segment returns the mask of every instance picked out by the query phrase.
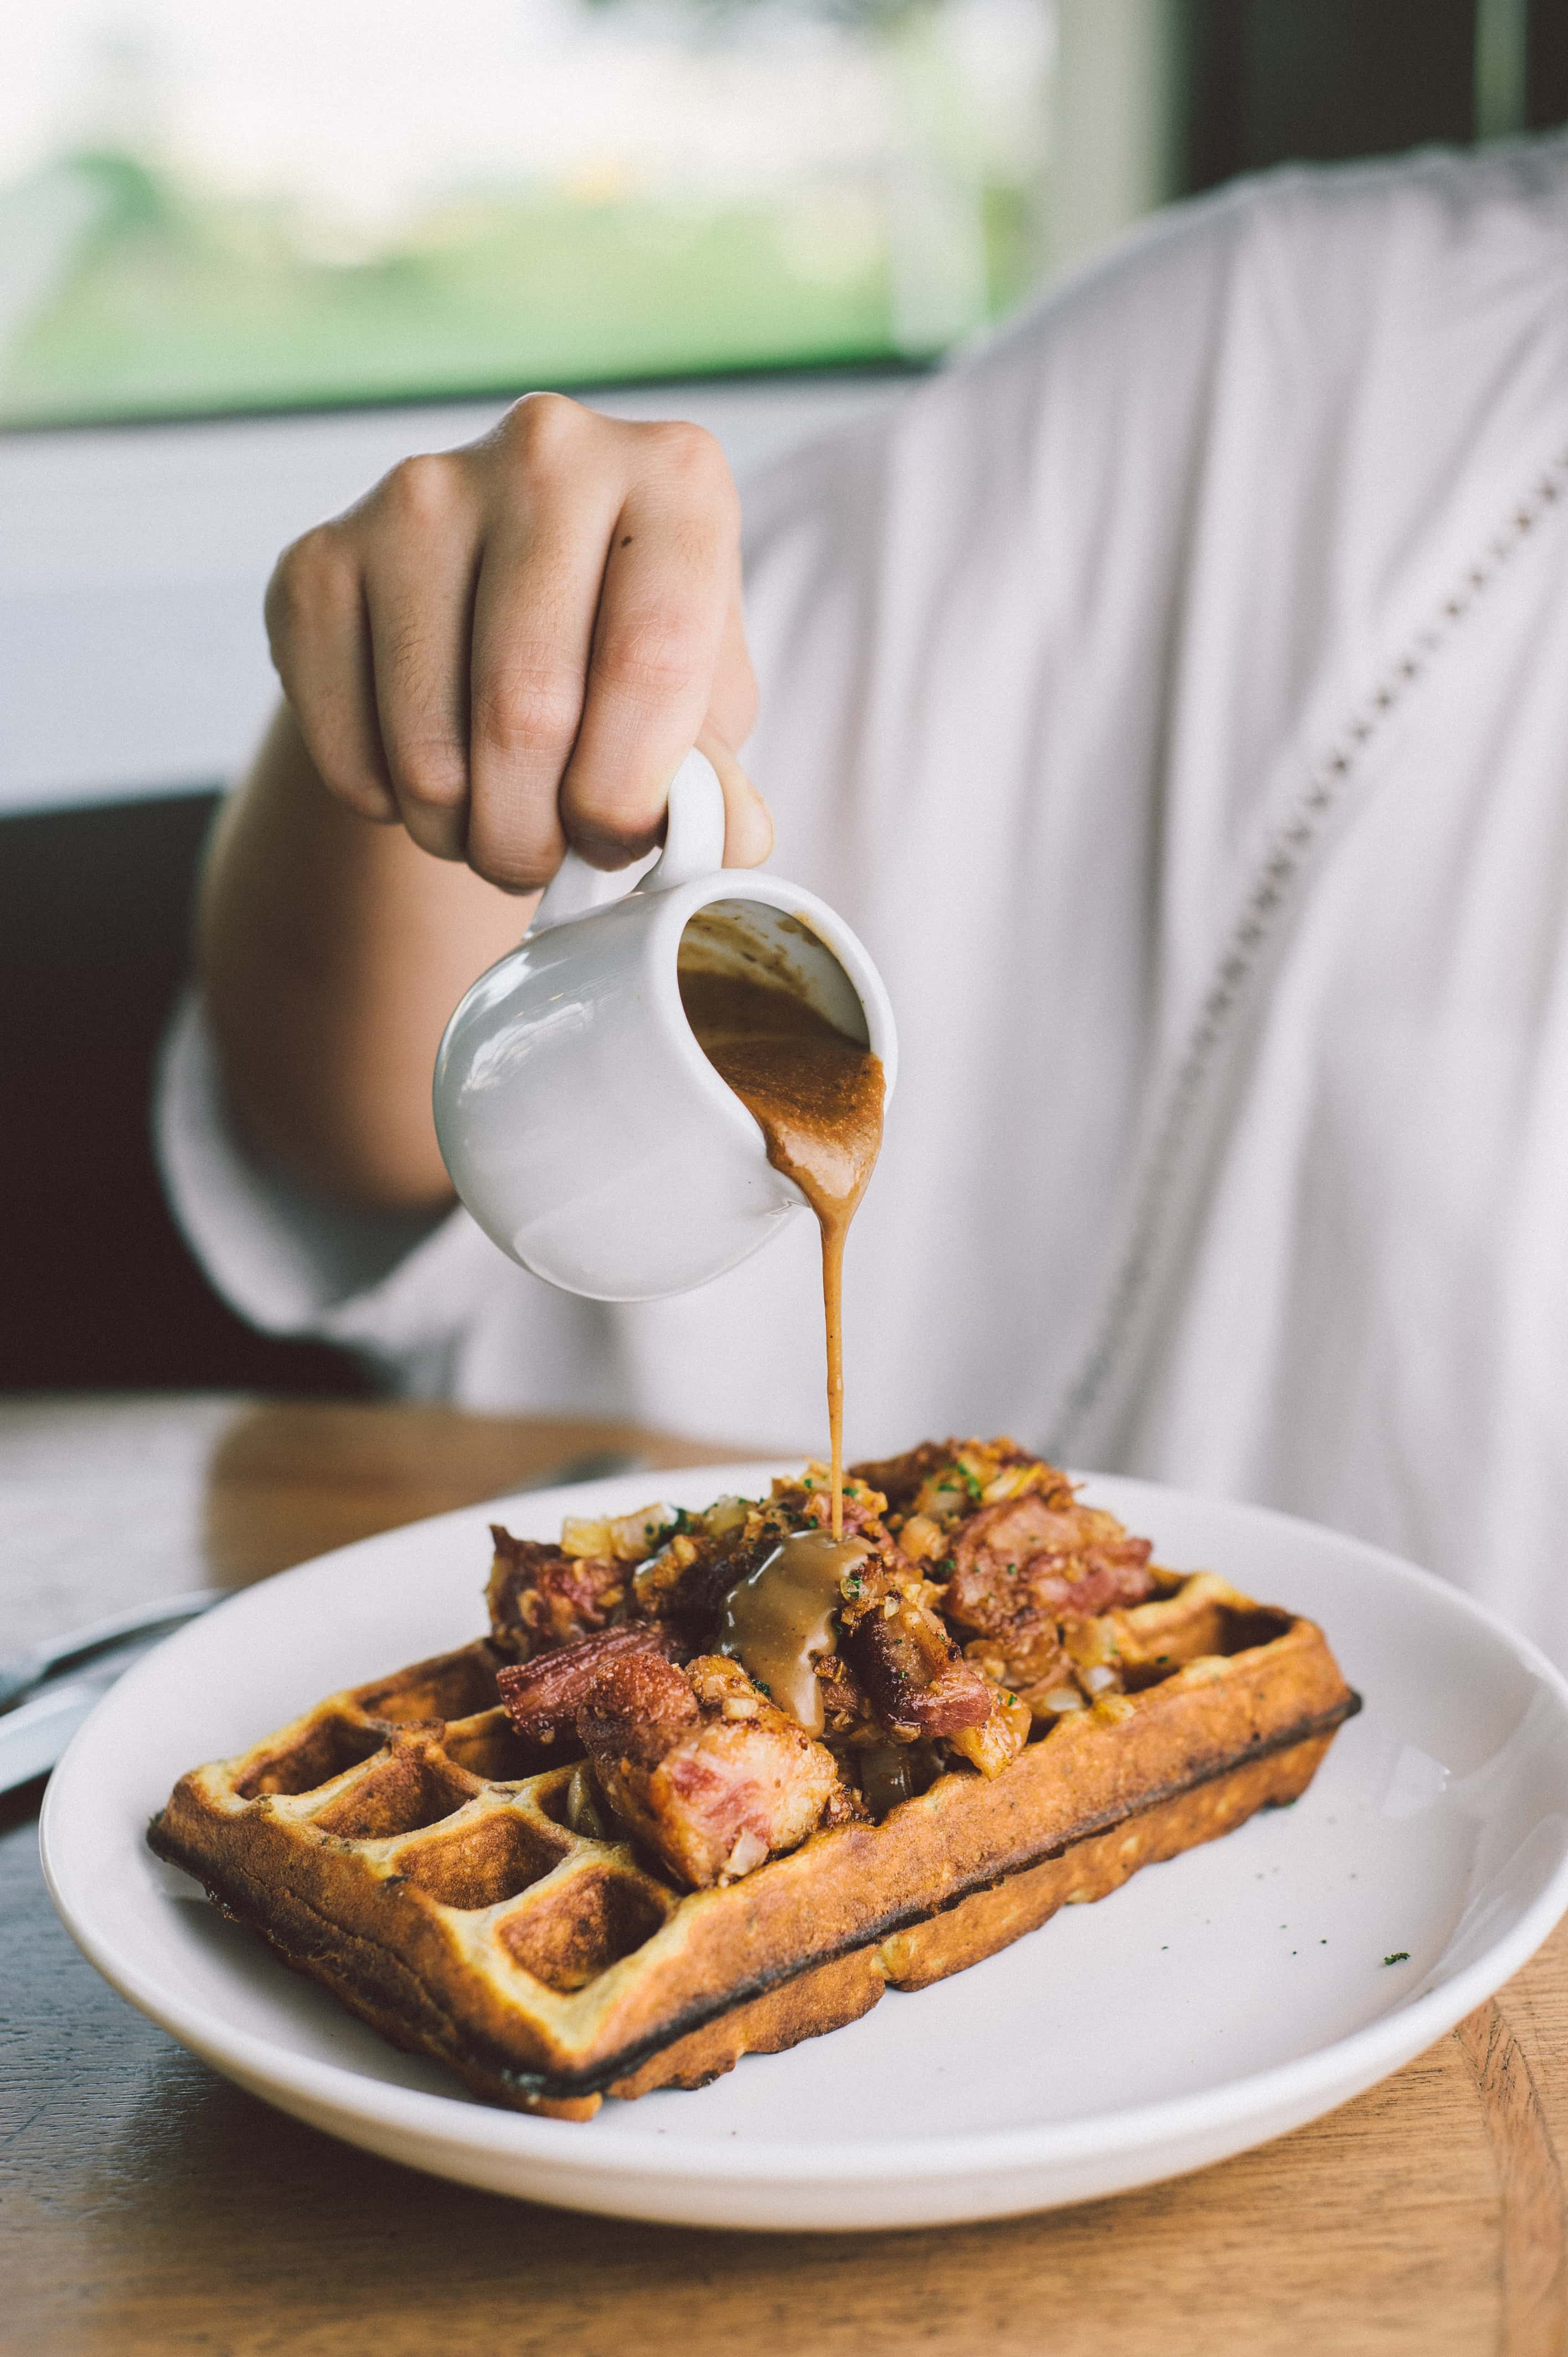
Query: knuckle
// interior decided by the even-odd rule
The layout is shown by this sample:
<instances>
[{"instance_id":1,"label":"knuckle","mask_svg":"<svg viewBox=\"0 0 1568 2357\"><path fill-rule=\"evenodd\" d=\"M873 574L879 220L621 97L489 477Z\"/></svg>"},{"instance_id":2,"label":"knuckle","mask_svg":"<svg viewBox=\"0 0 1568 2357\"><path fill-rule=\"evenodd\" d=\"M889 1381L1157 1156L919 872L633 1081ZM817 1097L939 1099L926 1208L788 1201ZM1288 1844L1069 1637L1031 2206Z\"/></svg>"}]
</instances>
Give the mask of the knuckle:
<instances>
[{"instance_id":1,"label":"knuckle","mask_svg":"<svg viewBox=\"0 0 1568 2357\"><path fill-rule=\"evenodd\" d=\"M565 395L541 393L526 395L507 413L497 430L499 439L513 462L528 472L549 472L579 447L592 424L592 413Z\"/></svg>"},{"instance_id":2,"label":"knuckle","mask_svg":"<svg viewBox=\"0 0 1568 2357\"><path fill-rule=\"evenodd\" d=\"M443 812L459 809L467 792L466 766L456 747L445 739L417 739L400 743L393 749L392 761L399 790L414 802Z\"/></svg>"},{"instance_id":3,"label":"knuckle","mask_svg":"<svg viewBox=\"0 0 1568 2357\"><path fill-rule=\"evenodd\" d=\"M711 650L701 629L681 617L666 613L628 619L607 632L593 659L595 683L639 701L660 702L682 697L697 684Z\"/></svg>"},{"instance_id":4,"label":"knuckle","mask_svg":"<svg viewBox=\"0 0 1568 2357\"><path fill-rule=\"evenodd\" d=\"M312 762L326 790L333 798L361 815L377 815L385 813L390 800L385 784L347 748L331 743L317 744L307 735L306 741Z\"/></svg>"},{"instance_id":5,"label":"knuckle","mask_svg":"<svg viewBox=\"0 0 1568 2357\"><path fill-rule=\"evenodd\" d=\"M378 505L395 521L426 528L443 522L451 511L458 479L456 468L447 454L413 454L399 461L382 479L377 493Z\"/></svg>"},{"instance_id":6,"label":"knuckle","mask_svg":"<svg viewBox=\"0 0 1568 2357\"><path fill-rule=\"evenodd\" d=\"M564 756L575 739L581 716L584 682L576 672L554 666L520 662L500 668L477 684L474 696L473 727L476 739L489 749L504 756L520 752L542 752Z\"/></svg>"},{"instance_id":7,"label":"knuckle","mask_svg":"<svg viewBox=\"0 0 1568 2357\"><path fill-rule=\"evenodd\" d=\"M331 524L316 526L283 551L273 571L264 598L265 615L269 630L285 632L309 615L358 593L358 574L352 558Z\"/></svg>"},{"instance_id":8,"label":"knuckle","mask_svg":"<svg viewBox=\"0 0 1568 2357\"><path fill-rule=\"evenodd\" d=\"M719 495L726 490L733 492L733 479L721 445L712 433L689 420L660 421L647 428L650 446L661 466L697 487Z\"/></svg>"}]
</instances>

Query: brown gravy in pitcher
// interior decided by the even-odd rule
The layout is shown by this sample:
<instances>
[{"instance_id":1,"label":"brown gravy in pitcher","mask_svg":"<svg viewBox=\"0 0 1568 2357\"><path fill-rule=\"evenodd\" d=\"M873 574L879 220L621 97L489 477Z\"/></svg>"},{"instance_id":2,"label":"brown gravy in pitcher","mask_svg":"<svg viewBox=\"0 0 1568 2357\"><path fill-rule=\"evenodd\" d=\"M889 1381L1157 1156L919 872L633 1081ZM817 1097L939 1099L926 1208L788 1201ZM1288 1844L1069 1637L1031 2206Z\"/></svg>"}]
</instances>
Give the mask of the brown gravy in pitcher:
<instances>
[{"instance_id":1,"label":"brown gravy in pitcher","mask_svg":"<svg viewBox=\"0 0 1568 2357\"><path fill-rule=\"evenodd\" d=\"M678 971L682 1006L699 1044L728 1085L746 1103L762 1129L768 1160L798 1185L818 1219L822 1240L834 1541L843 1536L843 1396L842 1275L845 1236L878 1156L883 1132L884 1076L880 1060L781 984L683 962Z\"/></svg>"}]
</instances>

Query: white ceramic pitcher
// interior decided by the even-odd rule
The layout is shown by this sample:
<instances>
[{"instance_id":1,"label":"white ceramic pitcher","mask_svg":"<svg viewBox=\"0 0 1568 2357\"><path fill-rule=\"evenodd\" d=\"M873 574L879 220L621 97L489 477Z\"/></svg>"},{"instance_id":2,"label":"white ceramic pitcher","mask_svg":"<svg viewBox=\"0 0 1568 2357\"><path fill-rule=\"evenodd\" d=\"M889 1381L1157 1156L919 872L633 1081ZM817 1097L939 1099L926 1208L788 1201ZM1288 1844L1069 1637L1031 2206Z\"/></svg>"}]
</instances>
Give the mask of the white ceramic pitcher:
<instances>
[{"instance_id":1,"label":"white ceramic pitcher","mask_svg":"<svg viewBox=\"0 0 1568 2357\"><path fill-rule=\"evenodd\" d=\"M546 892L527 937L472 985L448 1024L436 1060L433 1101L439 1146L460 1199L491 1240L523 1266L562 1288L596 1298L636 1301L684 1291L739 1264L806 1204L794 1182L768 1164L757 1122L709 1062L689 1027L678 990L677 960L684 930L700 910L722 915L726 937L749 942L841 1031L868 1046L882 1060L889 1096L897 1077L897 1044L888 996L865 950L835 913L811 892L754 870L724 870L725 799L712 765L693 750L672 780L664 852L631 890L570 854Z\"/></svg>"}]
</instances>

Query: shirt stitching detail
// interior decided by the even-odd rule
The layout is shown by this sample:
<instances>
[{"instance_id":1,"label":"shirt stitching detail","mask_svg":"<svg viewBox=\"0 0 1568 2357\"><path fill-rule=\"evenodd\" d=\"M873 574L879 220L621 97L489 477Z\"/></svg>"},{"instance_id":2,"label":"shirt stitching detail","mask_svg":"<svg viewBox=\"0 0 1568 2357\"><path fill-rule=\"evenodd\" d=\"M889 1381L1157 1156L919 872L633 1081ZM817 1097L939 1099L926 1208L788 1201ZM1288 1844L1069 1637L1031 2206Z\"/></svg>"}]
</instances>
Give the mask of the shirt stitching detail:
<instances>
[{"instance_id":1,"label":"shirt stitching detail","mask_svg":"<svg viewBox=\"0 0 1568 2357\"><path fill-rule=\"evenodd\" d=\"M1316 763L1278 826L1221 948L1212 979L1165 1093L1165 1102L1131 1197L1128 1239L1116 1267L1095 1335L1072 1381L1047 1451L1055 1458L1071 1454L1072 1435L1101 1399L1125 1352L1163 1253L1165 1219L1194 1135L1195 1117L1220 1051L1233 1037L1240 1002L1327 825L1355 783L1358 764L1524 541L1568 495L1568 447L1549 462L1477 561L1464 569L1455 586L1387 670Z\"/></svg>"}]
</instances>

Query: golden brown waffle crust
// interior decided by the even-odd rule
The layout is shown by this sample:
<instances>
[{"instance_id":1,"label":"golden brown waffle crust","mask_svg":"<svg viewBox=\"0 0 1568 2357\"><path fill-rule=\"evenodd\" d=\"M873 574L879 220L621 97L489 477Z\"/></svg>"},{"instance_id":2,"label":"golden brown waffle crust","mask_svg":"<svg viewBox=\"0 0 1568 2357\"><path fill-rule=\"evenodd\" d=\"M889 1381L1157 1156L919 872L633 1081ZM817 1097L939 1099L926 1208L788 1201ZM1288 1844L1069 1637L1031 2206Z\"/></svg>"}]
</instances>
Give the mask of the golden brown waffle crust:
<instances>
[{"instance_id":1,"label":"golden brown waffle crust","mask_svg":"<svg viewBox=\"0 0 1568 2357\"><path fill-rule=\"evenodd\" d=\"M154 1850L202 1880L214 1900L397 2044L436 2056L492 2101L585 2117L602 2095L700 2083L747 2051L774 2050L864 2013L886 1986L917 1987L995 1952L1068 1902L1103 1896L1139 1867L1231 1829L1260 1807L1292 1801L1305 1789L1337 1727L1359 1707L1319 1629L1200 1573L1118 1616L1130 1691L1059 1720L994 1780L953 1771L877 1823L841 1825L727 1887L683 1894L628 1846L573 1833L564 1815L570 1766L521 1775L504 1713L493 1706L495 1657L482 1642L335 1696L243 1754L188 1773L148 1831Z\"/></svg>"}]
</instances>

